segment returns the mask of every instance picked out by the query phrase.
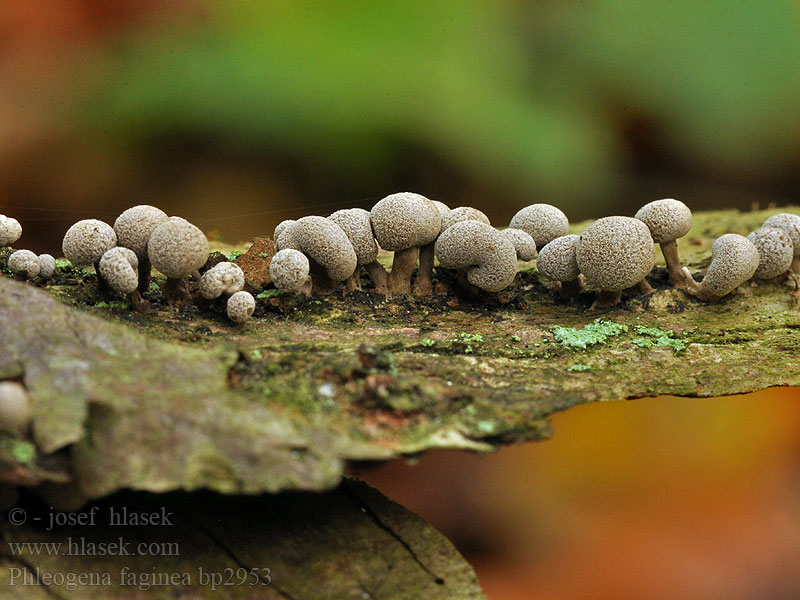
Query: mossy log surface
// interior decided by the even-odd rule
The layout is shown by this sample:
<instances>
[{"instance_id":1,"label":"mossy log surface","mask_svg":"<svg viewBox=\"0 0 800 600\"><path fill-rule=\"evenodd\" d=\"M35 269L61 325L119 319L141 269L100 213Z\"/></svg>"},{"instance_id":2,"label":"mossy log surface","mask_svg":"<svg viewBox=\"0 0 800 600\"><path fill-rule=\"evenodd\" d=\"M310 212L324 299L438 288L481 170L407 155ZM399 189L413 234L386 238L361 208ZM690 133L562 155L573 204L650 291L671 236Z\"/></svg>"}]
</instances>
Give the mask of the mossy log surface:
<instances>
[{"instance_id":1,"label":"mossy log surface","mask_svg":"<svg viewBox=\"0 0 800 600\"><path fill-rule=\"evenodd\" d=\"M436 271L451 293L424 298L384 298L366 291L307 299L264 289L253 319L241 328L225 320L223 300L208 307L169 308L155 289L150 295L152 309L143 316L130 311L125 301L100 295L91 276L64 266L55 282L42 289L0 277L0 378L19 378L30 392L34 422L30 439L0 439L0 465L5 482L33 485L48 480L70 484L86 498L99 498L124 488L158 492L206 488L229 494L331 489L338 484L348 461L384 461L440 447L489 451L502 444L549 437L548 416L580 403L658 395L707 396L742 393L779 385L800 385L800 318L791 281L746 287L715 305L704 304L669 286L664 267L656 267L649 279L657 292L644 298L629 290L618 307L590 313L591 293L582 294L574 305L555 298L532 267L523 268L514 285L503 297L461 295L450 272ZM748 212L722 211L697 214L692 232L678 243L682 259L694 272L709 264L712 239L726 232L748 233L774 211Z\"/></svg>"},{"instance_id":2,"label":"mossy log surface","mask_svg":"<svg viewBox=\"0 0 800 600\"><path fill-rule=\"evenodd\" d=\"M0 583L3 598L82 600L89 598L137 600L218 598L279 600L364 598L403 600L485 599L472 569L447 540L427 524L361 481L345 480L334 490L323 493L294 492L278 495L224 496L207 492L155 494L120 492L71 514L73 524L51 526L52 509L30 498L0 526L7 551L0 563ZM141 525L144 514L156 525ZM21 519L23 509L26 523L13 525Z\"/></svg>"}]
</instances>

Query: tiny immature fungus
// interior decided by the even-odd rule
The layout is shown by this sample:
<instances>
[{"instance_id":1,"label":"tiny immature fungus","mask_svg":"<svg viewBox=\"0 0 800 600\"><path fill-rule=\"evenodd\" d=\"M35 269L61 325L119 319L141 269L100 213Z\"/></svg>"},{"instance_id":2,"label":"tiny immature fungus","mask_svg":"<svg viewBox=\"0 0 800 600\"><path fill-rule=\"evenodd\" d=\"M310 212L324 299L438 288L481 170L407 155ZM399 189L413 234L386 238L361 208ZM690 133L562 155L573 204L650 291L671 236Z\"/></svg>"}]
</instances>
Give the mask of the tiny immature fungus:
<instances>
[{"instance_id":1,"label":"tiny immature fungus","mask_svg":"<svg viewBox=\"0 0 800 600\"><path fill-rule=\"evenodd\" d=\"M779 213L768 218L763 225L765 227L776 227L785 231L790 237L792 241L794 249L794 258L790 269L796 274L800 274L800 216L790 213Z\"/></svg>"},{"instance_id":2,"label":"tiny immature fungus","mask_svg":"<svg viewBox=\"0 0 800 600\"><path fill-rule=\"evenodd\" d=\"M388 274L382 265L377 261L378 249L371 226L369 211L359 208L354 208L336 211L327 218L340 226L349 240L356 254L358 266L352 276L346 280L345 288L347 292L361 289L359 267L365 267L375 287L376 292L384 295L388 294Z\"/></svg>"},{"instance_id":3,"label":"tiny immature fungus","mask_svg":"<svg viewBox=\"0 0 800 600\"><path fill-rule=\"evenodd\" d=\"M660 245L668 270L670 282L677 288L685 288L687 284L682 272L682 268L677 249L677 239L686 235L691 228L692 222L692 214L690 210L684 203L674 199L661 199L649 203L644 206L636 213L635 218L640 220L646 224L650 230L654 242Z\"/></svg>"},{"instance_id":4,"label":"tiny immature fungus","mask_svg":"<svg viewBox=\"0 0 800 600\"><path fill-rule=\"evenodd\" d=\"M255 309L255 299L249 292L243 291L239 291L230 296L227 302L227 315L230 320L236 323L245 323L251 316Z\"/></svg>"},{"instance_id":5,"label":"tiny immature fungus","mask_svg":"<svg viewBox=\"0 0 800 600\"><path fill-rule=\"evenodd\" d=\"M269 267L270 278L277 289L282 291L302 293L309 297L311 290L311 284L309 276L310 266L308 258L302 253L293 249L284 249L276 253L271 260Z\"/></svg>"},{"instance_id":6,"label":"tiny immature fungus","mask_svg":"<svg viewBox=\"0 0 800 600\"><path fill-rule=\"evenodd\" d=\"M64 256L76 266L82 266L93 265L98 276L98 283L101 289L107 286L99 272L99 262L104 253L117 245L117 237L112 227L106 223L95 219L80 220L70 227L63 238L62 249Z\"/></svg>"},{"instance_id":7,"label":"tiny immature fungus","mask_svg":"<svg viewBox=\"0 0 800 600\"><path fill-rule=\"evenodd\" d=\"M653 241L648 227L638 219L620 216L612 216L599 219L587 227L580 236L576 248L576 258L579 269L589 284L598 291L592 308L612 306L619 302L622 290L637 285L644 294L652 290L645 280L655 264Z\"/></svg>"},{"instance_id":8,"label":"tiny immature fungus","mask_svg":"<svg viewBox=\"0 0 800 600\"><path fill-rule=\"evenodd\" d=\"M319 216L306 216L292 223L279 233L276 243L278 250L290 248L300 251L309 258L313 290L317 293L332 293L341 281L345 281L354 274L357 266L357 256L352 244L341 227L333 221Z\"/></svg>"},{"instance_id":9,"label":"tiny immature fungus","mask_svg":"<svg viewBox=\"0 0 800 600\"><path fill-rule=\"evenodd\" d=\"M511 240L493 227L479 221L467 220L454 224L441 234L435 243L435 253L442 268L464 270L468 283L487 292L500 292L511 285L517 273L517 253Z\"/></svg>"},{"instance_id":10,"label":"tiny immature fungus","mask_svg":"<svg viewBox=\"0 0 800 600\"><path fill-rule=\"evenodd\" d=\"M526 232L522 230L513 228L506 228L500 232L510 239L515 248L518 260L527 262L536 258L537 248L533 238Z\"/></svg>"},{"instance_id":11,"label":"tiny immature fungus","mask_svg":"<svg viewBox=\"0 0 800 600\"><path fill-rule=\"evenodd\" d=\"M36 254L28 250L17 250L10 255L8 259L8 267L14 274L16 279L24 281L34 279L40 275L41 266Z\"/></svg>"},{"instance_id":12,"label":"tiny immature fungus","mask_svg":"<svg viewBox=\"0 0 800 600\"><path fill-rule=\"evenodd\" d=\"M712 261L702 282L698 283L693 279L688 269L684 266L683 270L688 286L687 291L701 300L711 302L719 300L753 277L759 266L760 259L758 250L752 241L743 236L736 234L725 234L714 241L712 245Z\"/></svg>"},{"instance_id":13,"label":"tiny immature fungus","mask_svg":"<svg viewBox=\"0 0 800 600\"><path fill-rule=\"evenodd\" d=\"M151 267L147 249L149 239L155 229L170 218L160 209L150 205L137 205L126 210L118 216L113 226L119 245L131 249L136 255L139 261L138 272L138 288L141 293L145 293L149 288L149 284L151 272Z\"/></svg>"},{"instance_id":14,"label":"tiny immature fungus","mask_svg":"<svg viewBox=\"0 0 800 600\"><path fill-rule=\"evenodd\" d=\"M579 294L582 288L580 280L580 271L577 261L576 250L580 236L573 234L557 237L540 250L537 262L538 271L544 277L554 282L558 282L558 291L563 298L574 298Z\"/></svg>"},{"instance_id":15,"label":"tiny immature fungus","mask_svg":"<svg viewBox=\"0 0 800 600\"><path fill-rule=\"evenodd\" d=\"M446 217L443 218L441 227L441 231L444 231L456 223L467 220L475 220L489 225L491 224L489 219L481 210L468 206L462 206L450 210Z\"/></svg>"},{"instance_id":16,"label":"tiny immature fungus","mask_svg":"<svg viewBox=\"0 0 800 600\"><path fill-rule=\"evenodd\" d=\"M172 304L185 298L187 294L183 280L190 275L199 275L198 270L208 261L209 251L208 240L201 230L184 219L177 217L171 217L155 229L148 240L148 256L151 263L155 268L167 277L167 281L164 291L167 301Z\"/></svg>"},{"instance_id":17,"label":"tiny immature fungus","mask_svg":"<svg viewBox=\"0 0 800 600\"><path fill-rule=\"evenodd\" d=\"M31 421L31 414L28 396L24 387L19 383L11 381L2 381L0 384L0 429L17 434L24 434L27 430Z\"/></svg>"},{"instance_id":18,"label":"tiny immature fungus","mask_svg":"<svg viewBox=\"0 0 800 600\"><path fill-rule=\"evenodd\" d=\"M440 232L442 223L439 211L430 199L418 194L409 192L401 192L384 197L371 209L370 218L375 237L382 248L394 252L393 264L388 279L389 294L409 294L411 290L411 278L417 263L420 247L435 241ZM420 276L424 278L429 274L421 272Z\"/></svg>"},{"instance_id":19,"label":"tiny immature fungus","mask_svg":"<svg viewBox=\"0 0 800 600\"><path fill-rule=\"evenodd\" d=\"M16 219L0 214L0 247L4 247L9 246L17 241L22 236L22 228L20 224Z\"/></svg>"},{"instance_id":20,"label":"tiny immature fungus","mask_svg":"<svg viewBox=\"0 0 800 600\"><path fill-rule=\"evenodd\" d=\"M245 284L245 277L241 268L237 265L231 262L221 262L216 265L204 273L201 278L199 283L198 290L201 296L207 300L212 300L218 298L224 294L231 295L242 290Z\"/></svg>"},{"instance_id":21,"label":"tiny immature fungus","mask_svg":"<svg viewBox=\"0 0 800 600\"><path fill-rule=\"evenodd\" d=\"M523 208L515 214L508 227L525 231L533 238L537 248L541 248L554 239L569 233L569 222L565 214L557 207L547 204L534 204Z\"/></svg>"},{"instance_id":22,"label":"tiny immature fungus","mask_svg":"<svg viewBox=\"0 0 800 600\"><path fill-rule=\"evenodd\" d=\"M755 279L769 280L784 276L789 272L794 256L794 248L791 238L785 230L774 227L764 227L751 233L747 237L755 246L759 255L759 265L753 276Z\"/></svg>"},{"instance_id":23,"label":"tiny immature fungus","mask_svg":"<svg viewBox=\"0 0 800 600\"><path fill-rule=\"evenodd\" d=\"M44 253L38 256L39 265L40 265L39 277L46 280L54 277L56 273L56 264L55 259L52 255Z\"/></svg>"},{"instance_id":24,"label":"tiny immature fungus","mask_svg":"<svg viewBox=\"0 0 800 600\"><path fill-rule=\"evenodd\" d=\"M138 257L134 251L125 247L118 246L105 252L99 262L99 271L111 289L128 297L134 310L140 312L145 310L149 304L142 297L138 288L139 279L136 271L139 265Z\"/></svg>"}]
</instances>

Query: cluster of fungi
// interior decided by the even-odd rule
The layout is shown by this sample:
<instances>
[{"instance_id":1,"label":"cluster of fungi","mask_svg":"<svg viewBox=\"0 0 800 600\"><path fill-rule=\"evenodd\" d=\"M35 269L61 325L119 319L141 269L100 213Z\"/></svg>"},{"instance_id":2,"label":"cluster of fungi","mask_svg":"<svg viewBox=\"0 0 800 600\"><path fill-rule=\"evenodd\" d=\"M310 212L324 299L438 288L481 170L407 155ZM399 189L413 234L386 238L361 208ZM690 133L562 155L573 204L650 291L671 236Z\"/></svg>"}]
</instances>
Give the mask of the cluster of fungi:
<instances>
[{"instance_id":1,"label":"cluster of fungi","mask_svg":"<svg viewBox=\"0 0 800 600\"><path fill-rule=\"evenodd\" d=\"M434 285L433 267L457 271L458 285L471 294L503 292L515 281L520 262L535 260L539 275L550 281L552 292L572 300L586 287L596 292L593 308L615 306L625 289L635 287L642 295L654 291L646 279L655 265L655 244L660 244L672 285L705 302L715 302L750 280L777 284L800 273L800 215L777 213L746 237L728 232L713 241L712 260L700 283L680 263L676 241L690 231L693 216L686 205L675 199L656 200L642 207L634 217L612 216L595 220L579 235L569 234L569 221L562 211L548 204L534 204L521 209L502 231L492 226L484 213L472 207L451 208L418 194L405 192L384 197L369 211L358 208L339 210L327 217L311 216L280 222L273 235L277 252L268 259L271 282L281 293L310 295L360 290L362 267L378 294L386 296L446 294L446 286ZM171 217L156 207L141 204L124 211L112 226L93 218L72 224L63 238L62 253L74 266L94 266L100 291L127 296L134 310L147 311L152 267L165 277L160 287L168 304L195 302L205 305L225 297L227 316L235 323L245 323L253 314L257 300L246 290L243 270L234 262L210 260L208 238L198 227L179 217ZM31 420L25 387L15 381L0 382L0 428L24 433ZM17 279L47 282L57 274L55 257L16 249L9 254L7 266ZM23 231L17 220L0 214L0 247L8 247L19 239ZM380 247L395 254L389 273L377 259Z\"/></svg>"},{"instance_id":2,"label":"cluster of fungi","mask_svg":"<svg viewBox=\"0 0 800 600\"><path fill-rule=\"evenodd\" d=\"M339 210L327 217L311 216L280 222L273 235L277 252L268 259L271 282L281 292L309 295L361 290L362 267L377 294L422 296L447 292L444 286L434 285L433 268L455 270L460 287L473 294L499 293L513 284L521 261L536 261L538 272L562 298L574 298L586 288L596 292L593 308L613 306L620 301L622 291L635 286L643 295L654 291L646 279L655 266L655 244L660 244L672 285L703 301L715 302L751 279L773 283L800 272L800 216L784 212L771 217L746 237L730 232L713 241L711 262L700 283L680 263L676 241L690 231L693 216L686 204L674 199L657 200L642 207L634 217L614 216L597 219L579 235L569 234L569 221L563 211L549 204L533 204L518 211L505 229L496 229L482 211L471 207L452 208L415 193L401 192L382 198L369 211L359 208ZM237 324L247 321L254 311L256 299L246 290L243 270L233 262L209 262L209 245L204 232L181 217L171 217L156 207L141 204L124 211L112 225L91 218L73 224L63 237L62 254L75 266L94 266L100 289L127 296L136 311L146 311L152 267L167 278L160 287L169 304L198 300L201 305L226 296L228 317ZM18 249L8 257L8 267L18 279L48 280L57 272L53 256ZM0 215L0 246L12 245L22 234L17 220ZM379 248L395 253L389 272L378 260ZM195 285L185 285L190 277Z\"/></svg>"}]
</instances>

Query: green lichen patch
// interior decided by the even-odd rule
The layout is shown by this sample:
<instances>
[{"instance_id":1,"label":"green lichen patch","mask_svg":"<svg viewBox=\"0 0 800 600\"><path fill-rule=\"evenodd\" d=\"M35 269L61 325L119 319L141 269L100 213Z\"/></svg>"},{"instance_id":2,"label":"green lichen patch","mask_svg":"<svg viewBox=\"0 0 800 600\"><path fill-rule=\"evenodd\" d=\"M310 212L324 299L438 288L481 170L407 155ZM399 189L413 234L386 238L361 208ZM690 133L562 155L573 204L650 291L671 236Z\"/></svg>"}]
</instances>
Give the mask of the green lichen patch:
<instances>
[{"instance_id":1,"label":"green lichen patch","mask_svg":"<svg viewBox=\"0 0 800 600\"><path fill-rule=\"evenodd\" d=\"M584 349L590 346L606 343L611 337L617 336L628 331L628 326L612 321L599 318L579 329L570 327L554 326L551 330L556 341L566 348L577 348Z\"/></svg>"},{"instance_id":2,"label":"green lichen patch","mask_svg":"<svg viewBox=\"0 0 800 600\"><path fill-rule=\"evenodd\" d=\"M647 327L638 325L633 328L636 333L646 336L634 338L631 342L635 345L642 348L650 348L659 346L671 348L676 351L686 350L687 342L681 339L675 339L673 331L666 331L653 327Z\"/></svg>"}]
</instances>

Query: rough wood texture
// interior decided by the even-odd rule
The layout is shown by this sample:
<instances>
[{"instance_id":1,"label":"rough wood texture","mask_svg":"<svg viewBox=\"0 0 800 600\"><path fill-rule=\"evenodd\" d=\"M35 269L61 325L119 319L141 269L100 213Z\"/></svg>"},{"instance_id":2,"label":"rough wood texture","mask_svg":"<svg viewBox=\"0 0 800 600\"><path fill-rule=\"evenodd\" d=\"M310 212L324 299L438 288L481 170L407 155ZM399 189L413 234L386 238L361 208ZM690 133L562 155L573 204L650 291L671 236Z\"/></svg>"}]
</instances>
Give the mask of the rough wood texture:
<instances>
[{"instance_id":1,"label":"rough wood texture","mask_svg":"<svg viewBox=\"0 0 800 600\"><path fill-rule=\"evenodd\" d=\"M321 494L297 492L275 496L227 497L206 492L160 494L121 492L70 515L83 522L49 529L52 510L30 498L15 510L25 510L26 524L16 526L8 522L21 519L21 512L11 513L0 528L7 552L0 562L0 586L3 598L134 600L214 598L284 600L358 598L404 600L484 599L472 569L445 538L423 521L362 482L346 479L335 490ZM140 514L157 515L158 525L135 525ZM49 547L30 545L48 543Z\"/></svg>"},{"instance_id":2,"label":"rough wood texture","mask_svg":"<svg viewBox=\"0 0 800 600\"><path fill-rule=\"evenodd\" d=\"M158 291L149 295L154 310L144 315L133 314L123 302L99 295L91 278L66 268L46 291L0 277L0 377L22 378L32 397L34 420L32 440L2 439L0 457L5 481L33 483L43 479L70 479L83 496L98 498L123 488L157 491L208 488L225 493L329 489L337 485L347 461L386 460L435 448L493 449L496 445L549 436L548 415L579 403L666 394L708 396L748 392L774 385L799 385L800 318L790 284L750 285L716 305L705 305L669 287L665 268L650 274L656 293L643 299L628 291L621 306L599 312L587 312L593 296L585 292L574 306L554 297L532 269L523 271L501 305L496 296L450 295L389 301L368 292L311 298L263 293L253 321L236 328L224 318L224 300L207 309L166 307ZM682 259L693 271L709 262L711 239L725 232L745 233L758 227L771 211L752 213L724 211L696 215L693 231L678 243ZM438 286L455 286L453 274L440 272Z\"/></svg>"}]
</instances>

